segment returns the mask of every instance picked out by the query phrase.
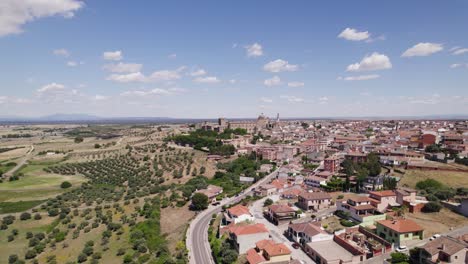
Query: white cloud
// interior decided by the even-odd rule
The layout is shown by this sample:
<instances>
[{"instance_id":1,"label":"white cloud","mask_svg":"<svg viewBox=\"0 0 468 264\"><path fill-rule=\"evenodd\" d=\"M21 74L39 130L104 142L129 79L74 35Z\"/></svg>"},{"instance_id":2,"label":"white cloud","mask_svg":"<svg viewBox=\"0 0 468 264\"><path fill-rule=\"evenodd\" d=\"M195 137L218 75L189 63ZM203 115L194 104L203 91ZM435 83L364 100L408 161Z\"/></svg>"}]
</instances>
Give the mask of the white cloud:
<instances>
[{"instance_id":1,"label":"white cloud","mask_svg":"<svg viewBox=\"0 0 468 264\"><path fill-rule=\"evenodd\" d=\"M468 48L458 48L454 50L452 54L455 55L461 55L465 53L468 53Z\"/></svg>"},{"instance_id":2,"label":"white cloud","mask_svg":"<svg viewBox=\"0 0 468 264\"><path fill-rule=\"evenodd\" d=\"M181 75L179 74L180 70L162 70L160 71L156 71L151 74L150 79L156 81L172 81L177 80L181 78Z\"/></svg>"},{"instance_id":3,"label":"white cloud","mask_svg":"<svg viewBox=\"0 0 468 264\"><path fill-rule=\"evenodd\" d=\"M233 84L237 83L237 80L235 79L231 79L230 78L229 83Z\"/></svg>"},{"instance_id":4,"label":"white cloud","mask_svg":"<svg viewBox=\"0 0 468 264\"><path fill-rule=\"evenodd\" d=\"M319 103L322 104L327 104L329 100L329 98L325 96L319 98Z\"/></svg>"},{"instance_id":5,"label":"white cloud","mask_svg":"<svg viewBox=\"0 0 468 264\"><path fill-rule=\"evenodd\" d=\"M261 97L260 100L261 101L265 103L273 103L273 100L270 98L265 97Z\"/></svg>"},{"instance_id":6,"label":"white cloud","mask_svg":"<svg viewBox=\"0 0 468 264\"><path fill-rule=\"evenodd\" d=\"M267 86L271 87L272 86L277 86L281 84L281 79L277 76L273 76L272 78L264 80L264 85Z\"/></svg>"},{"instance_id":7,"label":"white cloud","mask_svg":"<svg viewBox=\"0 0 468 264\"><path fill-rule=\"evenodd\" d=\"M107 77L107 80L109 80L122 83L137 82L143 82L147 80L147 78L140 72L134 72L136 73L122 74L113 74Z\"/></svg>"},{"instance_id":8,"label":"white cloud","mask_svg":"<svg viewBox=\"0 0 468 264\"><path fill-rule=\"evenodd\" d=\"M350 76L342 78L343 80L348 81L360 81L376 79L380 77L380 75L374 74L370 74L372 75L368 75Z\"/></svg>"},{"instance_id":9,"label":"white cloud","mask_svg":"<svg viewBox=\"0 0 468 264\"><path fill-rule=\"evenodd\" d=\"M206 77L198 77L193 80L194 82L201 83L219 83L220 81L217 77L213 76L208 76Z\"/></svg>"},{"instance_id":10,"label":"white cloud","mask_svg":"<svg viewBox=\"0 0 468 264\"><path fill-rule=\"evenodd\" d=\"M177 54L174 53L169 55L168 56L169 59L173 59L177 58Z\"/></svg>"},{"instance_id":11,"label":"white cloud","mask_svg":"<svg viewBox=\"0 0 468 264\"><path fill-rule=\"evenodd\" d=\"M205 75L208 73L203 69L198 69L196 70L191 72L190 75L191 76L195 77Z\"/></svg>"},{"instance_id":12,"label":"white cloud","mask_svg":"<svg viewBox=\"0 0 468 264\"><path fill-rule=\"evenodd\" d=\"M78 65L78 63L74 61L68 61L67 64L67 66L72 67L74 67Z\"/></svg>"},{"instance_id":13,"label":"white cloud","mask_svg":"<svg viewBox=\"0 0 468 264\"><path fill-rule=\"evenodd\" d=\"M70 52L68 50L61 48L63 49L57 49L53 50L53 54L57 56L69 57L70 56Z\"/></svg>"},{"instance_id":14,"label":"white cloud","mask_svg":"<svg viewBox=\"0 0 468 264\"><path fill-rule=\"evenodd\" d=\"M435 53L442 51L444 49L442 44L434 43L419 43L406 50L401 56L403 57L424 56L428 56Z\"/></svg>"},{"instance_id":15,"label":"white cloud","mask_svg":"<svg viewBox=\"0 0 468 264\"><path fill-rule=\"evenodd\" d=\"M387 69L393 68L389 58L386 55L375 52L370 55L365 56L359 63L355 63L350 65L347 67L347 71L352 72L367 71L371 71Z\"/></svg>"},{"instance_id":16,"label":"white cloud","mask_svg":"<svg viewBox=\"0 0 468 264\"><path fill-rule=\"evenodd\" d=\"M38 93L42 93L51 92L62 91L66 88L65 87L63 84L59 84L54 82L53 83L47 84L43 86L37 90Z\"/></svg>"},{"instance_id":17,"label":"white cloud","mask_svg":"<svg viewBox=\"0 0 468 264\"><path fill-rule=\"evenodd\" d=\"M106 60L111 60L118 61L122 59L123 58L122 51L118 50L120 51L107 51L103 53L103 58Z\"/></svg>"},{"instance_id":18,"label":"white cloud","mask_svg":"<svg viewBox=\"0 0 468 264\"><path fill-rule=\"evenodd\" d=\"M288 61L280 60L282 59L277 59L277 60L269 62L270 63L265 64L263 68L265 71L277 73L279 72L290 71L297 71L299 67L298 65L289 64Z\"/></svg>"},{"instance_id":19,"label":"white cloud","mask_svg":"<svg viewBox=\"0 0 468 264\"><path fill-rule=\"evenodd\" d=\"M120 94L122 96L136 96L141 97L153 95L161 96L162 95L171 95L172 93L171 91L164 89L158 88L154 88L156 89L148 90L136 90L126 91Z\"/></svg>"},{"instance_id":20,"label":"white cloud","mask_svg":"<svg viewBox=\"0 0 468 264\"><path fill-rule=\"evenodd\" d=\"M290 82L286 85L288 85L288 87L294 87L292 88L302 87L304 86L304 82Z\"/></svg>"},{"instance_id":21,"label":"white cloud","mask_svg":"<svg viewBox=\"0 0 468 264\"><path fill-rule=\"evenodd\" d=\"M353 28L346 28L337 36L340 38L342 38L348 40L355 41L359 41L368 39L370 36L369 32L368 31L364 31L360 32L357 30Z\"/></svg>"},{"instance_id":22,"label":"white cloud","mask_svg":"<svg viewBox=\"0 0 468 264\"><path fill-rule=\"evenodd\" d=\"M286 95L281 95L280 98L288 100L288 102L297 103L304 102L304 99L299 97Z\"/></svg>"},{"instance_id":23,"label":"white cloud","mask_svg":"<svg viewBox=\"0 0 468 264\"><path fill-rule=\"evenodd\" d=\"M98 101L101 101L109 99L109 98L108 96L98 95L100 94L96 95L91 99Z\"/></svg>"},{"instance_id":24,"label":"white cloud","mask_svg":"<svg viewBox=\"0 0 468 264\"><path fill-rule=\"evenodd\" d=\"M103 69L111 72L122 73L130 73L139 72L141 69L143 65L142 64L130 63L124 63L120 62L116 64L108 64L103 66Z\"/></svg>"},{"instance_id":25,"label":"white cloud","mask_svg":"<svg viewBox=\"0 0 468 264\"><path fill-rule=\"evenodd\" d=\"M450 68L454 69L457 68L464 68L462 67L468 68L468 63L454 63L456 64L452 64L451 63Z\"/></svg>"},{"instance_id":26,"label":"white cloud","mask_svg":"<svg viewBox=\"0 0 468 264\"><path fill-rule=\"evenodd\" d=\"M261 45L257 43L253 43L255 44L248 45L245 47L247 52L247 56L250 57L258 57L263 55L263 49Z\"/></svg>"},{"instance_id":27,"label":"white cloud","mask_svg":"<svg viewBox=\"0 0 468 264\"><path fill-rule=\"evenodd\" d=\"M60 15L66 18L70 18L74 16L74 12L78 10L84 6L84 2L76 0L56 0L52 1L38 0L2 0L0 3L0 36L3 36L11 34L18 34L23 32L22 26L27 23L41 18Z\"/></svg>"}]
</instances>

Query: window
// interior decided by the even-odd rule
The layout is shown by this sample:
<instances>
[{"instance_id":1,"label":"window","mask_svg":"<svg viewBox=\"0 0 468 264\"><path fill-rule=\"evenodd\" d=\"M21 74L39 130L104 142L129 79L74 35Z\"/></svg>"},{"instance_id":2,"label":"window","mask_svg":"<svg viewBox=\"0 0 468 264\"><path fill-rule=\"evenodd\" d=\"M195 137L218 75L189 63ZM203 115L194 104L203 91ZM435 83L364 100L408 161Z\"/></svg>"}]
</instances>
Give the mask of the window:
<instances>
[{"instance_id":1,"label":"window","mask_svg":"<svg viewBox=\"0 0 468 264\"><path fill-rule=\"evenodd\" d=\"M409 234L405 234L405 236L403 237L408 238L409 236Z\"/></svg>"}]
</instances>

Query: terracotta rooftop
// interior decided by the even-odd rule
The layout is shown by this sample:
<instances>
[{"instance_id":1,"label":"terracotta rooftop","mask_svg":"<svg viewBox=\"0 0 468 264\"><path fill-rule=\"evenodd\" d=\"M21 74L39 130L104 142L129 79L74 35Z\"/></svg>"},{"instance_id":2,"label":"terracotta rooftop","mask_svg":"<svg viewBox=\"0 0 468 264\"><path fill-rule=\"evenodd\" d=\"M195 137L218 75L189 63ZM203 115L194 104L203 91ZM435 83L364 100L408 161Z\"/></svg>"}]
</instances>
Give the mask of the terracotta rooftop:
<instances>
[{"instance_id":1,"label":"terracotta rooftop","mask_svg":"<svg viewBox=\"0 0 468 264\"><path fill-rule=\"evenodd\" d=\"M256 252L256 250L252 248L247 251L247 260L249 264L257 264L266 261L264 257Z\"/></svg>"},{"instance_id":2,"label":"terracotta rooftop","mask_svg":"<svg viewBox=\"0 0 468 264\"><path fill-rule=\"evenodd\" d=\"M376 222L386 227L399 233L405 233L421 231L423 230L423 228L413 221L408 219L404 219L400 220L383 220Z\"/></svg>"},{"instance_id":3,"label":"terracotta rooftop","mask_svg":"<svg viewBox=\"0 0 468 264\"><path fill-rule=\"evenodd\" d=\"M294 231L306 234L307 235L310 237L312 237L319 234L325 234L327 233L323 230L322 230L320 226L316 224L316 223L320 224L320 222L313 222L315 223L310 222L305 222L307 223L297 223L291 224L288 226L294 230Z\"/></svg>"},{"instance_id":4,"label":"terracotta rooftop","mask_svg":"<svg viewBox=\"0 0 468 264\"><path fill-rule=\"evenodd\" d=\"M354 201L359 203L364 202L370 202L370 199L366 196L351 196L353 197L349 197L348 200Z\"/></svg>"},{"instance_id":5,"label":"terracotta rooftop","mask_svg":"<svg viewBox=\"0 0 468 264\"><path fill-rule=\"evenodd\" d=\"M467 247L468 247L468 244L464 242L454 238L445 236L441 236L441 237L427 243L422 248L427 251L427 252L433 256L440 252L443 252L449 255L452 255Z\"/></svg>"},{"instance_id":6,"label":"terracotta rooftop","mask_svg":"<svg viewBox=\"0 0 468 264\"><path fill-rule=\"evenodd\" d=\"M326 192L305 192L303 193L302 193L298 196L302 197L307 200L316 200L331 199L332 197Z\"/></svg>"},{"instance_id":7,"label":"terracotta rooftop","mask_svg":"<svg viewBox=\"0 0 468 264\"><path fill-rule=\"evenodd\" d=\"M369 204L366 204L362 205L355 206L353 207L357 210L365 210L376 209L373 205Z\"/></svg>"},{"instance_id":8,"label":"terracotta rooftop","mask_svg":"<svg viewBox=\"0 0 468 264\"><path fill-rule=\"evenodd\" d=\"M269 208L272 212L277 213L286 213L295 212L295 210L289 206L285 204L276 204L269 206Z\"/></svg>"},{"instance_id":9,"label":"terracotta rooftop","mask_svg":"<svg viewBox=\"0 0 468 264\"><path fill-rule=\"evenodd\" d=\"M228 209L227 209L230 215L232 215L238 217L246 214L251 215L248 208L242 205L237 205L232 207Z\"/></svg>"},{"instance_id":10,"label":"terracotta rooftop","mask_svg":"<svg viewBox=\"0 0 468 264\"><path fill-rule=\"evenodd\" d=\"M268 244L264 249L264 250L269 257L287 255L291 254L291 251L285 244L281 243L276 244L272 243L274 244Z\"/></svg>"},{"instance_id":11,"label":"terracotta rooftop","mask_svg":"<svg viewBox=\"0 0 468 264\"><path fill-rule=\"evenodd\" d=\"M370 191L369 193L370 195L374 195L379 197L383 197L396 196L395 192L391 190L386 190L382 191Z\"/></svg>"},{"instance_id":12,"label":"terracotta rooftop","mask_svg":"<svg viewBox=\"0 0 468 264\"><path fill-rule=\"evenodd\" d=\"M268 233L268 231L266 227L262 224L258 223L257 224L238 226L238 225L230 227L229 226L229 231L230 233L234 233L237 236L243 235L247 235L259 233Z\"/></svg>"}]
</instances>

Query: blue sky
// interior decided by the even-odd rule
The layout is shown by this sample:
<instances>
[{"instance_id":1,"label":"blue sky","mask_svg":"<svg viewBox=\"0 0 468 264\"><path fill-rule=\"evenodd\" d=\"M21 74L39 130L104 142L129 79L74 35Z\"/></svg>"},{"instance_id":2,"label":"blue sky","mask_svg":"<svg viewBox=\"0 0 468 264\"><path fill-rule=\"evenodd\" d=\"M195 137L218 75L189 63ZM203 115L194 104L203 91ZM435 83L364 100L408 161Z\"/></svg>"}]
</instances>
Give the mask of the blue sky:
<instances>
[{"instance_id":1,"label":"blue sky","mask_svg":"<svg viewBox=\"0 0 468 264\"><path fill-rule=\"evenodd\" d=\"M175 1L81 1L77 0L31 1L4 0L0 5L0 115L39 116L57 113L84 113L102 116L159 116L196 118L219 117L253 117L262 112L272 116L278 112L285 117L382 116L448 114L468 114L468 2L463 0L443 1Z\"/></svg>"}]
</instances>

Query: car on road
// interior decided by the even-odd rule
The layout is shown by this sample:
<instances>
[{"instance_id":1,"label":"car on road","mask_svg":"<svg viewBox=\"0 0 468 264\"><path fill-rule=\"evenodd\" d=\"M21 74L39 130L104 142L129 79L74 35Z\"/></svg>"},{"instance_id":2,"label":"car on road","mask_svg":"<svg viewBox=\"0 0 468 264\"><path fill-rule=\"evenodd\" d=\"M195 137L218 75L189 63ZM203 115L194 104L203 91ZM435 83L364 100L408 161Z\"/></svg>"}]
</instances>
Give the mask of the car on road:
<instances>
[{"instance_id":1,"label":"car on road","mask_svg":"<svg viewBox=\"0 0 468 264\"><path fill-rule=\"evenodd\" d=\"M396 250L398 252L404 252L408 250L407 246L401 245L397 247Z\"/></svg>"},{"instance_id":2,"label":"car on road","mask_svg":"<svg viewBox=\"0 0 468 264\"><path fill-rule=\"evenodd\" d=\"M429 240L431 241L436 239L442 236L439 234L434 234Z\"/></svg>"},{"instance_id":3,"label":"car on road","mask_svg":"<svg viewBox=\"0 0 468 264\"><path fill-rule=\"evenodd\" d=\"M295 241L292 245L293 248L296 249L300 248L300 244L296 242Z\"/></svg>"}]
</instances>

